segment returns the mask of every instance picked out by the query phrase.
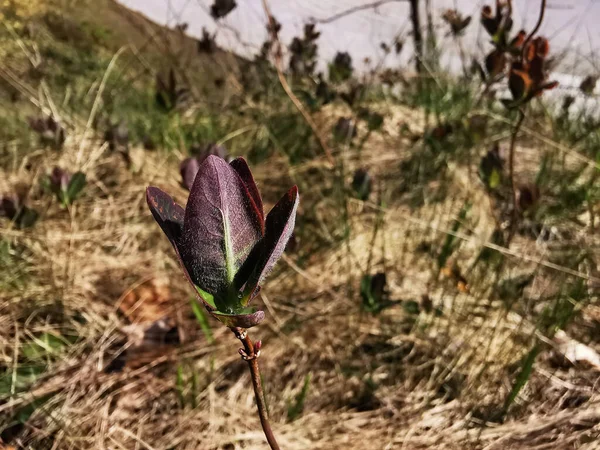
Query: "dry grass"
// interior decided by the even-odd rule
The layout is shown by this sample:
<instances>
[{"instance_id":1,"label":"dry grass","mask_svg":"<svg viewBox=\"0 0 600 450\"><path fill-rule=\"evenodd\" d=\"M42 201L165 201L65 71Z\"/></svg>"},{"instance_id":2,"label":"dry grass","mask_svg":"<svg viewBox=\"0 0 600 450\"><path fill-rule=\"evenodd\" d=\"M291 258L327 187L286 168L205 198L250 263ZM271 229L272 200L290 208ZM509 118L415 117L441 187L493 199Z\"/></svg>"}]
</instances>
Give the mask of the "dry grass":
<instances>
[{"instance_id":1,"label":"dry grass","mask_svg":"<svg viewBox=\"0 0 600 450\"><path fill-rule=\"evenodd\" d=\"M278 440L283 449L423 449L594 448L600 432L600 400L597 389L598 369L566 363L550 340L504 423L498 423L499 413L525 355L534 343L536 322L544 296L577 278L531 261L548 260L551 246L520 238L505 263L503 275L534 271L537 277L527 297L532 304L509 314L501 301L490 297L490 273L469 272L470 291L461 292L453 280L438 275L434 256L422 248L439 248L467 200L473 205L462 231L465 243L451 256L466 272L490 238L494 221L487 196L479 190L473 168L454 166L446 178L425 185L426 199L443 189L444 201L427 201L415 209L397 193L403 177L397 162L419 151L391 129L371 137L360 158L342 150L334 155L350 168L364 166L385 183L386 207L382 232L372 241L377 205L348 200L350 235L346 242L335 243L337 205L324 193L336 180L324 178L327 169L320 162L291 167L277 157L255 168L259 186L271 203L293 179L309 187L302 192L301 215L319 218L302 224L300 253L288 255L268 281L262 300L269 319L251 333L264 341L262 367L270 413ZM2 236L20 256L13 259L14 271L2 279L0 310L0 356L13 385L25 360L23 349L43 333L75 338L57 356L43 356L44 371L27 390L0 397L0 423L5 423L35 398L47 398L23 426L14 428L12 446L31 449L266 449L245 364L238 356L234 337L211 320L215 341L211 344L196 324L189 306L190 293L166 240L146 209L143 190L150 184L161 186L184 204L187 193L178 185L177 161L158 153L146 153L142 170L133 174L119 157L111 154L95 140L80 143L75 133L60 155L47 150L34 153L26 160L15 159L0 176L2 192L21 182L30 187L28 203L43 213L34 229L20 231L2 222ZM56 164L85 170L89 181L84 196L68 211L37 189L42 172ZM374 269L386 268L391 297L399 303L375 317L361 312L358 284L370 258ZM307 373L312 379L302 416L291 423L286 421L287 407L300 390ZM586 315L575 324L592 348L600 348L592 332L598 320ZM397 109L389 112L419 128L420 115ZM179 343L164 343L166 330L175 330ZM427 311L420 299L426 294L439 314ZM146 332L156 321L163 328L156 338ZM418 313L408 310L409 300L421 305ZM178 366L186 383L177 387ZM328 248L316 248L316 242L329 241ZM324 123L335 115L326 110Z\"/></svg>"}]
</instances>

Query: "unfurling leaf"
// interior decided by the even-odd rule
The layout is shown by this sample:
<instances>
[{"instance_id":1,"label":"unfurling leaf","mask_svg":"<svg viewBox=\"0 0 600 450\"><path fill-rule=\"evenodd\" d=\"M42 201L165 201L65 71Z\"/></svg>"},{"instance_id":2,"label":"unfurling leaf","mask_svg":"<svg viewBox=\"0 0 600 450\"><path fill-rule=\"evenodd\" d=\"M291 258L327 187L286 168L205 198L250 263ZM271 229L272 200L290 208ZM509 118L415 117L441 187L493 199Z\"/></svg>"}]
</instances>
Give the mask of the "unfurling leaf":
<instances>
[{"instance_id":1,"label":"unfurling leaf","mask_svg":"<svg viewBox=\"0 0 600 450\"><path fill-rule=\"evenodd\" d=\"M5 217L14 222L15 226L20 229L32 227L35 224L39 217L39 213L35 210L23 204L24 199L19 194L11 194L0 197L0 217Z\"/></svg>"},{"instance_id":2,"label":"unfurling leaf","mask_svg":"<svg viewBox=\"0 0 600 450\"><path fill-rule=\"evenodd\" d=\"M181 248L183 260L194 282L204 291L213 293L216 302L223 302L223 306L229 305L230 287L238 270L261 237L261 218L253 201L249 196L245 185L235 170L221 158L211 156L201 165L192 188L185 212L183 242Z\"/></svg>"},{"instance_id":3,"label":"unfurling leaf","mask_svg":"<svg viewBox=\"0 0 600 450\"><path fill-rule=\"evenodd\" d=\"M182 184L188 191L190 191L200 166L198 159L194 157L190 157L185 159L180 165L180 172L182 180Z\"/></svg>"},{"instance_id":4,"label":"unfurling leaf","mask_svg":"<svg viewBox=\"0 0 600 450\"><path fill-rule=\"evenodd\" d=\"M56 195L58 201L64 206L70 205L78 196L80 194L86 183L86 176L82 172L78 172L72 175L67 171L56 166L48 177L46 182L51 191Z\"/></svg>"},{"instance_id":5,"label":"unfurling leaf","mask_svg":"<svg viewBox=\"0 0 600 450\"><path fill-rule=\"evenodd\" d=\"M277 203L265 220L262 201L251 172L244 160L240 157L229 164L223 159L210 154L200 165L192 186L187 206L185 210L175 203L172 198L157 188L151 187L147 188L147 201L154 217L171 242L174 248L188 279L211 314L227 326L247 328L255 325L264 319L264 313L248 307L248 303L256 296L264 279L282 253L293 230L298 201L298 192L295 186Z\"/></svg>"}]
</instances>

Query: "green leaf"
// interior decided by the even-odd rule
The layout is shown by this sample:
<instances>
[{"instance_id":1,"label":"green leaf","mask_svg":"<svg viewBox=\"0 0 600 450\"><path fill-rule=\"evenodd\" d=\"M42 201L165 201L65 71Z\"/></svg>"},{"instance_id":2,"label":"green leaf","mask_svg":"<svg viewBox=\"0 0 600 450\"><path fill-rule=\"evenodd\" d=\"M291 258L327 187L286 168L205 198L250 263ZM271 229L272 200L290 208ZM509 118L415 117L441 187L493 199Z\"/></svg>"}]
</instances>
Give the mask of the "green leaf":
<instances>
[{"instance_id":1,"label":"green leaf","mask_svg":"<svg viewBox=\"0 0 600 450\"><path fill-rule=\"evenodd\" d=\"M9 370L5 370L4 373L0 374L0 395L8 395L14 392L20 392L29 388L45 370L45 366L36 365L38 366L22 366L17 368L16 372Z\"/></svg>"},{"instance_id":2,"label":"green leaf","mask_svg":"<svg viewBox=\"0 0 600 450\"><path fill-rule=\"evenodd\" d=\"M368 129L371 131L375 131L379 130L382 126L384 122L384 118L381 114L375 113L371 113L368 118L367 125L368 123Z\"/></svg>"},{"instance_id":3,"label":"green leaf","mask_svg":"<svg viewBox=\"0 0 600 450\"><path fill-rule=\"evenodd\" d=\"M203 290L199 287L196 285L194 285L198 293L204 302L205 302L211 307L216 309L216 306L213 295Z\"/></svg>"},{"instance_id":4,"label":"green leaf","mask_svg":"<svg viewBox=\"0 0 600 450\"><path fill-rule=\"evenodd\" d=\"M17 215L14 220L17 228L22 229L32 227L37 221L39 217L39 213L37 211L26 206L23 206L19 213Z\"/></svg>"},{"instance_id":5,"label":"green leaf","mask_svg":"<svg viewBox=\"0 0 600 450\"><path fill-rule=\"evenodd\" d=\"M73 175L69 184L67 190L65 197L66 201L70 204L76 199L84 187L86 183L86 176L83 172L78 172Z\"/></svg>"},{"instance_id":6,"label":"green leaf","mask_svg":"<svg viewBox=\"0 0 600 450\"><path fill-rule=\"evenodd\" d=\"M536 358L540 351L539 345L536 344L530 351L524 359L522 363L521 369L516 379L512 389L504 404L504 412L506 413L515 400L522 389L527 383L531 375Z\"/></svg>"},{"instance_id":7,"label":"green leaf","mask_svg":"<svg viewBox=\"0 0 600 450\"><path fill-rule=\"evenodd\" d=\"M191 304L192 310L200 327L206 339L209 344L213 344L215 342L213 334L210 326L208 322L208 318L205 312L204 308L201 307L195 299L191 299Z\"/></svg>"},{"instance_id":8,"label":"green leaf","mask_svg":"<svg viewBox=\"0 0 600 450\"><path fill-rule=\"evenodd\" d=\"M495 189L500 186L501 180L501 175L499 171L495 169L493 169L490 175L488 182L488 184L491 189Z\"/></svg>"},{"instance_id":9,"label":"green leaf","mask_svg":"<svg viewBox=\"0 0 600 450\"><path fill-rule=\"evenodd\" d=\"M310 387L311 379L311 375L309 372L305 377L301 391L295 397L293 402L289 402L288 407L287 413L287 417L288 421L293 421L297 419L303 412L306 399Z\"/></svg>"},{"instance_id":10,"label":"green leaf","mask_svg":"<svg viewBox=\"0 0 600 450\"><path fill-rule=\"evenodd\" d=\"M185 408L185 398L184 391L185 389L184 382L183 367L180 363L177 368L176 379L176 387L177 395L181 408Z\"/></svg>"},{"instance_id":11,"label":"green leaf","mask_svg":"<svg viewBox=\"0 0 600 450\"><path fill-rule=\"evenodd\" d=\"M23 345L21 351L24 357L32 361L43 359L59 354L66 346L67 344L64 340L51 333L43 333L38 337L37 337Z\"/></svg>"}]
</instances>

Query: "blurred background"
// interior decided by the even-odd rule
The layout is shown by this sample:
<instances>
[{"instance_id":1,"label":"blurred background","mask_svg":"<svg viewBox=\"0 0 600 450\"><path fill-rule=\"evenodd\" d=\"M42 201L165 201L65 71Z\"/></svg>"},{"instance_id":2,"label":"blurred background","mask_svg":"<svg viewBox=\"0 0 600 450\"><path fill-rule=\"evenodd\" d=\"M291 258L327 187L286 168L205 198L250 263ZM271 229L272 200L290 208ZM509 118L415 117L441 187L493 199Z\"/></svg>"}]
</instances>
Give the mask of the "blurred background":
<instances>
[{"instance_id":1,"label":"blurred background","mask_svg":"<svg viewBox=\"0 0 600 450\"><path fill-rule=\"evenodd\" d=\"M3 0L0 11L0 449L266 449L246 363L239 358L237 339L201 307L182 273L172 247L150 214L145 197L146 186L159 186L184 207L199 166L208 155L248 160L268 212L291 185L298 185L301 199L293 237L253 306L265 311L266 320L249 332L262 342L260 362L268 409L275 435L283 449L594 449L600 436L600 310L599 299L600 125L597 84L600 6L592 0L494 1L381 0L377 1L185 0Z\"/></svg>"}]
</instances>

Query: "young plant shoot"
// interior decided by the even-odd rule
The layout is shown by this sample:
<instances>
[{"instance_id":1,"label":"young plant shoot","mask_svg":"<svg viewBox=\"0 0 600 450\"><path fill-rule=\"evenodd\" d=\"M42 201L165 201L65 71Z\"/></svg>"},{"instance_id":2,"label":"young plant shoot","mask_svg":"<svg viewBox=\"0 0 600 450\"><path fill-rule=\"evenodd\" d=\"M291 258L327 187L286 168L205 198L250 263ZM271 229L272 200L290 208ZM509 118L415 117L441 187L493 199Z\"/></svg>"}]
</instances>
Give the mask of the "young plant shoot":
<instances>
[{"instance_id":1,"label":"young plant shoot","mask_svg":"<svg viewBox=\"0 0 600 450\"><path fill-rule=\"evenodd\" d=\"M175 203L171 197L156 187L148 187L146 192L148 205L155 219L172 244L186 276L209 313L229 328L244 345L239 354L249 363L261 423L271 449L279 449L269 425L263 396L257 359L260 353L261 341L253 342L248 336L247 329L260 323L265 318L265 313L250 306L250 302L257 296L266 277L282 254L293 231L299 199L297 186L293 186L279 201L265 218L261 196L246 161L242 158L238 158L229 163L217 156L210 155L201 163L191 189L187 205L185 209Z\"/></svg>"}]
</instances>

